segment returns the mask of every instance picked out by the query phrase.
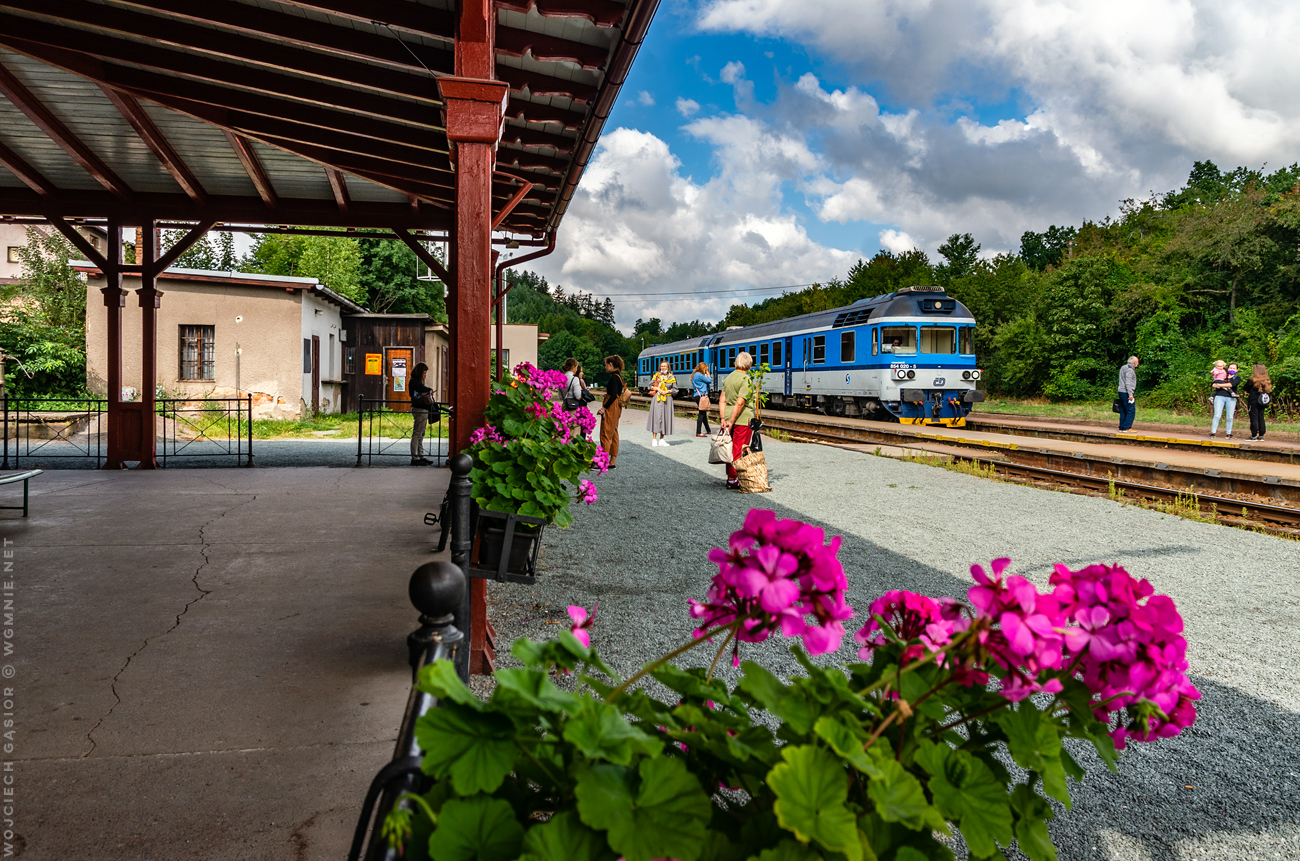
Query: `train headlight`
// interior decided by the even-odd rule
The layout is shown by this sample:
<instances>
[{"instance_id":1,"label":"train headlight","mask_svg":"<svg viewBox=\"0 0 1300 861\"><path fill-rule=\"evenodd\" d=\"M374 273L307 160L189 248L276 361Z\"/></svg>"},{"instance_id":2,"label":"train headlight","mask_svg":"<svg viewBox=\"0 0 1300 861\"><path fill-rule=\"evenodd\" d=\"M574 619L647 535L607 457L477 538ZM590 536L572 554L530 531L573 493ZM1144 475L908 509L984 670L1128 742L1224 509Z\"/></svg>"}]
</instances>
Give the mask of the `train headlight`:
<instances>
[{"instance_id":1,"label":"train headlight","mask_svg":"<svg viewBox=\"0 0 1300 861\"><path fill-rule=\"evenodd\" d=\"M963 371L962 378L965 380L971 380L971 371Z\"/></svg>"},{"instance_id":2,"label":"train headlight","mask_svg":"<svg viewBox=\"0 0 1300 861\"><path fill-rule=\"evenodd\" d=\"M905 371L901 369L896 369L892 372L892 376L896 379L905 379L906 375Z\"/></svg>"},{"instance_id":3,"label":"train headlight","mask_svg":"<svg viewBox=\"0 0 1300 861\"><path fill-rule=\"evenodd\" d=\"M916 375L914 370L908 370L906 374L908 380L914 379Z\"/></svg>"},{"instance_id":4,"label":"train headlight","mask_svg":"<svg viewBox=\"0 0 1300 861\"><path fill-rule=\"evenodd\" d=\"M971 379L975 380L979 380L981 377L981 371L977 370L971 371Z\"/></svg>"}]
</instances>

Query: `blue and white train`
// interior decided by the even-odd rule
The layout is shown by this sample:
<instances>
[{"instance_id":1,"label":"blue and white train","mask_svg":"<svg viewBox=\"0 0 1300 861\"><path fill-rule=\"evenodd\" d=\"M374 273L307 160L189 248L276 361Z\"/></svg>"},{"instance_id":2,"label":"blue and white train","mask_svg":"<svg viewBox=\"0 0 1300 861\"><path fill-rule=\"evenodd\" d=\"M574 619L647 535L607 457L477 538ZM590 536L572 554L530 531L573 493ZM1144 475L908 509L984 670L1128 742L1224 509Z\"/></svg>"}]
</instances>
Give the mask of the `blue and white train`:
<instances>
[{"instance_id":1,"label":"blue and white train","mask_svg":"<svg viewBox=\"0 0 1300 861\"><path fill-rule=\"evenodd\" d=\"M749 351L756 364L767 363L772 368L763 385L771 406L924 425L964 426L972 405L985 399L977 385L981 375L974 352L975 319L966 307L937 286L910 286L845 307L752 326L734 327L722 333L649 347L639 355L637 386L646 393L661 361L668 361L677 379L680 396L690 397L692 371L701 361L708 365L714 394L732 369L738 352Z\"/></svg>"}]
</instances>

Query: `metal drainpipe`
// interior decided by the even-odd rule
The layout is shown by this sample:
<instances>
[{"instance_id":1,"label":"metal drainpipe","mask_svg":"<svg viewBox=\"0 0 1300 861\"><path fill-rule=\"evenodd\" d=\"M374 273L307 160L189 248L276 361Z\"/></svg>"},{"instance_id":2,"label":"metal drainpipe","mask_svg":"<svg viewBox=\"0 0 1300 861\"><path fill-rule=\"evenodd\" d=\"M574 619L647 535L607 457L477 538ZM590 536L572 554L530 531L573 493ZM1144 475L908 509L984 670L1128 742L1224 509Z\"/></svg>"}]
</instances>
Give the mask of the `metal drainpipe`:
<instances>
[{"instance_id":1,"label":"metal drainpipe","mask_svg":"<svg viewBox=\"0 0 1300 861\"><path fill-rule=\"evenodd\" d=\"M492 302L492 307L497 310L496 331L496 346L495 377L498 381L502 378L504 322L501 306L501 301L511 288L503 286L503 273L505 269L514 266L540 258L553 252L555 245L555 234L553 231L545 248L516 259L504 261L497 266L495 272L496 294Z\"/></svg>"}]
</instances>

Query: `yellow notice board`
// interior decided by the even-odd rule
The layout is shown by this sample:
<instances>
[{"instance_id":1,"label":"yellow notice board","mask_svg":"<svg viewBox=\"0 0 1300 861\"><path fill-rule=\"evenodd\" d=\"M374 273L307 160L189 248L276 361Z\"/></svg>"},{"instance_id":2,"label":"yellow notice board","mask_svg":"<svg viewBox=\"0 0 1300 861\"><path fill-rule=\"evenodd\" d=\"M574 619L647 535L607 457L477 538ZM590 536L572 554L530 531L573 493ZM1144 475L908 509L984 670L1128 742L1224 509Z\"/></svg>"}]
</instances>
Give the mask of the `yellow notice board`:
<instances>
[{"instance_id":1,"label":"yellow notice board","mask_svg":"<svg viewBox=\"0 0 1300 861\"><path fill-rule=\"evenodd\" d=\"M382 375L382 354L375 354L367 353L365 357L365 375Z\"/></svg>"}]
</instances>

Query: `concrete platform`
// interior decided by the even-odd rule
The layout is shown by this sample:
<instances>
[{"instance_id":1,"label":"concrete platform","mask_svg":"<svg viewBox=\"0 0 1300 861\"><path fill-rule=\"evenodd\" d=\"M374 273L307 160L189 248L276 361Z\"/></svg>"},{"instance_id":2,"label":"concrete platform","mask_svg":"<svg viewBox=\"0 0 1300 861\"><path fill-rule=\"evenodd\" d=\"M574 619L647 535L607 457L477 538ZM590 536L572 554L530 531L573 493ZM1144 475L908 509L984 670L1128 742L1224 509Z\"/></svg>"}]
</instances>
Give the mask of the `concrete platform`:
<instances>
[{"instance_id":1,"label":"concrete platform","mask_svg":"<svg viewBox=\"0 0 1300 861\"><path fill-rule=\"evenodd\" d=\"M14 648L1 669L14 692L16 785L15 829L29 859L338 859L345 855L363 793L374 773L390 758L409 683L404 637L418 622L405 594L410 571L430 557L432 531L421 523L424 511L438 508L450 474L444 469L255 469L47 473L32 482L31 517L0 512L0 534L13 554Z\"/></svg>"}]
</instances>

